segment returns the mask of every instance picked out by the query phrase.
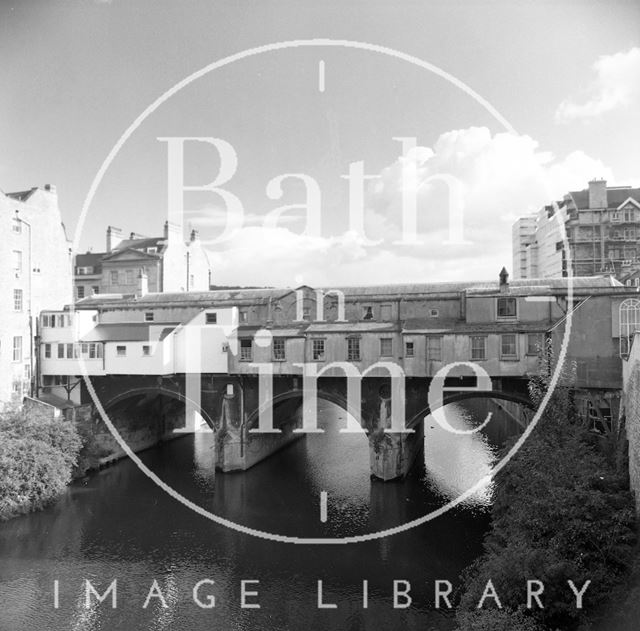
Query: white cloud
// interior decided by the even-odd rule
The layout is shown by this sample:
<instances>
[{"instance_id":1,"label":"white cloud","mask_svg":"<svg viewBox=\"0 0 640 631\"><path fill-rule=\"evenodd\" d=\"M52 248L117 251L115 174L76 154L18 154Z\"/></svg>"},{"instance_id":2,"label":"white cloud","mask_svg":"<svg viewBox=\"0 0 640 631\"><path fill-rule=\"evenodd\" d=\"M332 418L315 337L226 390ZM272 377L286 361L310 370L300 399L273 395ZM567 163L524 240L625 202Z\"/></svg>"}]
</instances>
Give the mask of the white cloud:
<instances>
[{"instance_id":1,"label":"white cloud","mask_svg":"<svg viewBox=\"0 0 640 631\"><path fill-rule=\"evenodd\" d=\"M297 233L284 226L268 228L256 224L243 227L228 241L210 246L214 284L295 286L300 275L306 284L324 286L495 278L503 265L511 267L511 223L517 216L536 210L570 190L583 189L594 175L612 181L612 173L600 162L581 152L574 152L559 160L530 137L502 133L491 135L488 129L472 127L442 134L431 149L420 148L410 156L400 158L382 171L380 179L370 186L366 199L368 206L365 222L366 238L383 240L379 245L367 246L364 236L349 232L336 236L312 236L301 234L304 225L296 225ZM418 191L418 236L422 245L396 244L403 237L402 208L403 172L413 166L416 170L415 186ZM465 245L444 244L449 235L449 190L441 179L446 176L459 182L462 202Z\"/></svg>"},{"instance_id":2,"label":"white cloud","mask_svg":"<svg viewBox=\"0 0 640 631\"><path fill-rule=\"evenodd\" d=\"M571 99L563 101L558 107L555 114L556 122L564 123L579 119L589 119L610 111L631 105L640 96L640 48L634 47L628 51L599 57L592 66L596 76L587 90L587 100L582 103L577 103Z\"/></svg>"}]
</instances>

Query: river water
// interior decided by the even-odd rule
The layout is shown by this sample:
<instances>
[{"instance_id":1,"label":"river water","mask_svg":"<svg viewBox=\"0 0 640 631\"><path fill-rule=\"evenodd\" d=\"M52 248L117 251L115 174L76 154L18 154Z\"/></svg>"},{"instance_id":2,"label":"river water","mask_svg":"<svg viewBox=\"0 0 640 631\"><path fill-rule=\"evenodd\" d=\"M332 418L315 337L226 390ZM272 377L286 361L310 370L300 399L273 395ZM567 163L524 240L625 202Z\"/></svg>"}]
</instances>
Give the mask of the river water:
<instances>
[{"instance_id":1,"label":"river water","mask_svg":"<svg viewBox=\"0 0 640 631\"><path fill-rule=\"evenodd\" d=\"M66 494L49 509L0 524L0 631L65 630L99 631L126 630L275 630L453 629L453 613L445 607L434 609L434 581L447 580L457 587L459 574L480 552L493 491L488 475L506 437L520 431L518 425L489 400L446 406L447 421L458 430L477 427L490 409L494 417L482 433L459 435L444 430L431 416L425 422L425 451L406 480L384 483L369 479L369 451L366 436L339 433L345 412L323 401L319 415L324 434L308 435L246 472L226 474L212 472L213 437L209 432L186 436L141 453L144 463L175 490L216 515L257 530L299 537L342 537L375 532L406 523L431 512L483 479L485 483L460 506L422 525L392 536L346 545L299 545L271 541L238 532L200 516L164 492L127 459L71 486ZM113 609L111 595L102 604L94 597L86 607L86 579L102 594L115 578L117 582L117 606ZM393 580L413 598L409 608L393 609ZM205 578L213 581L198 588L199 601L216 606L202 609L193 600L193 587ZM260 608L241 608L241 583L244 579L247 592L246 602L260 604ZM327 492L326 522L320 520L320 493ZM322 581L323 604L336 604L335 608L318 608L318 581ZM164 602L156 595L143 607L155 579ZM58 581L58 607L54 603L54 581Z\"/></svg>"}]
</instances>

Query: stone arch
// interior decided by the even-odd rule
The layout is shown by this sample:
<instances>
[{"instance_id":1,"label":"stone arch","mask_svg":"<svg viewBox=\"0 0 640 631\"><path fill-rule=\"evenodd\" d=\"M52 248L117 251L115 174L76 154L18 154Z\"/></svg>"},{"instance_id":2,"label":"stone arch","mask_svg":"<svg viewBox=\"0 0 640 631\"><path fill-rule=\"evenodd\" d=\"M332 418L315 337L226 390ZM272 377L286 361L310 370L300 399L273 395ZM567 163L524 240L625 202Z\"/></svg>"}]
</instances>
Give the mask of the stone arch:
<instances>
[{"instance_id":1,"label":"stone arch","mask_svg":"<svg viewBox=\"0 0 640 631\"><path fill-rule=\"evenodd\" d=\"M186 396L178 390L174 390L158 386L140 386L142 387L132 388L120 393L113 397L107 402L103 403L104 410L107 412L118 404L138 396L146 396L150 394L161 395L181 402L186 404L187 400ZM216 431L216 425L208 412L201 406L199 406L199 412L207 424L212 430Z\"/></svg>"}]
</instances>

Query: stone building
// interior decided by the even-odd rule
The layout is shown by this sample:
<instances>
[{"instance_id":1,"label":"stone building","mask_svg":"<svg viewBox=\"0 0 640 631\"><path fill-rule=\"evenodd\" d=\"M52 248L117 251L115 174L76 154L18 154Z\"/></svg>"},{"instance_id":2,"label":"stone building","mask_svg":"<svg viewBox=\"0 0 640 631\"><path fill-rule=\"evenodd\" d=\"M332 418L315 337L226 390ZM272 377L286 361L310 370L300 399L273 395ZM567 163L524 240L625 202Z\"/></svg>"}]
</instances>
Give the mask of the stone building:
<instances>
[{"instance_id":1,"label":"stone building","mask_svg":"<svg viewBox=\"0 0 640 631\"><path fill-rule=\"evenodd\" d=\"M536 214L518 219L513 227L512 241L515 278L549 278L569 275L569 260L573 276L589 276L599 274L610 274L625 282L640 266L640 188L623 187L607 187L606 180L592 180L584 190L567 192L561 200L545 206ZM563 242L562 229L566 231L567 245Z\"/></svg>"},{"instance_id":2,"label":"stone building","mask_svg":"<svg viewBox=\"0 0 640 631\"><path fill-rule=\"evenodd\" d=\"M61 218L56 190L51 184L43 188L35 187L29 190L15 193L0 193L0 295L2 299L0 303L0 406L9 403L21 403L24 396L33 394L39 368L35 350L38 331L38 314L45 309L60 309L72 299L72 284L70 247Z\"/></svg>"},{"instance_id":3,"label":"stone building","mask_svg":"<svg viewBox=\"0 0 640 631\"><path fill-rule=\"evenodd\" d=\"M189 241L185 242L178 227L165 222L163 235L158 237L148 237L131 232L125 240L120 229L110 226L106 230L106 252L80 254L76 255L74 280L76 301L97 294L135 294L138 290L141 275L146 277L147 290L153 292L207 291L210 284L210 267L208 258L196 230L191 231Z\"/></svg>"}]
</instances>

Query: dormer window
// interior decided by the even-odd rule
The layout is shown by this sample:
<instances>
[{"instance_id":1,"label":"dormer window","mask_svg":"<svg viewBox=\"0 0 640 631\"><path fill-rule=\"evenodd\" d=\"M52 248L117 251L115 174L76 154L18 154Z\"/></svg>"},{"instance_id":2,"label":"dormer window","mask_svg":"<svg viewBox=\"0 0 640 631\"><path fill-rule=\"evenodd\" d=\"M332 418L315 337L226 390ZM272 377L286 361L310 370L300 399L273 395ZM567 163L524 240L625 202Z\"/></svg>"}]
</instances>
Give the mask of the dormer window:
<instances>
[{"instance_id":1,"label":"dormer window","mask_svg":"<svg viewBox=\"0 0 640 631\"><path fill-rule=\"evenodd\" d=\"M146 250L147 253L153 254L157 253L157 247L148 247Z\"/></svg>"},{"instance_id":2,"label":"dormer window","mask_svg":"<svg viewBox=\"0 0 640 631\"><path fill-rule=\"evenodd\" d=\"M517 305L516 298L512 297L502 297L497 299L497 318L515 318L517 315Z\"/></svg>"}]
</instances>

